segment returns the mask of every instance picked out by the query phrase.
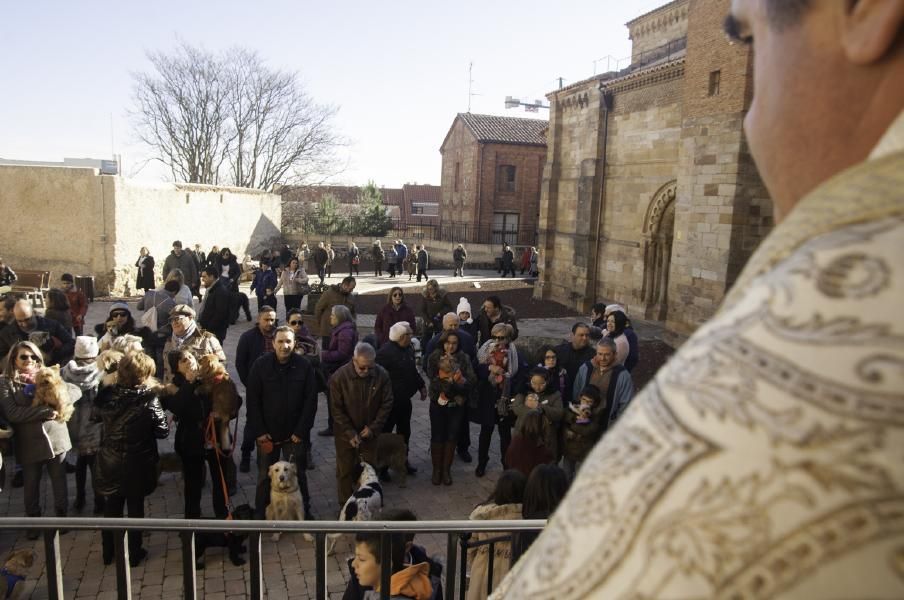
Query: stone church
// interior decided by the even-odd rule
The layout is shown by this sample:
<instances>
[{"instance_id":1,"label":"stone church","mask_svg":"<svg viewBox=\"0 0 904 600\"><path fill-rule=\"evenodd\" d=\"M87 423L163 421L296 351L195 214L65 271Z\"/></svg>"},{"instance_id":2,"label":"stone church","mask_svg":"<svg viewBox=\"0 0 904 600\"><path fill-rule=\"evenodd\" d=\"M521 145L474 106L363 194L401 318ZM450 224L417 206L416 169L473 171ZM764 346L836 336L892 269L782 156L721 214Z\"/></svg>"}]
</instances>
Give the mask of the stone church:
<instances>
[{"instance_id":1,"label":"stone church","mask_svg":"<svg viewBox=\"0 0 904 600\"><path fill-rule=\"evenodd\" d=\"M755 168L741 125L752 96L752 53L744 46L730 44L721 28L730 0L676 0L626 23L632 43L632 64L621 71L601 74L548 94L550 109L547 158L542 177L539 225L542 269L535 295L587 311L595 301L623 303L631 316L664 321L668 330L683 337L711 317L753 251L774 225L772 204Z\"/></svg>"}]
</instances>

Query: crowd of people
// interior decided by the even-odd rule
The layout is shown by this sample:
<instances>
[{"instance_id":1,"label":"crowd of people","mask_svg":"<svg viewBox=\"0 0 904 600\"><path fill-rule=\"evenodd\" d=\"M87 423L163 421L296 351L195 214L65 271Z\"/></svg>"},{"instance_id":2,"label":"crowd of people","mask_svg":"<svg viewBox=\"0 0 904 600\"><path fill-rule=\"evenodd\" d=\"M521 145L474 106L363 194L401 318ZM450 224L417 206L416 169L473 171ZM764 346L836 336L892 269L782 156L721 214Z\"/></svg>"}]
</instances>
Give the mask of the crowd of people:
<instances>
[{"instance_id":1,"label":"crowd of people","mask_svg":"<svg viewBox=\"0 0 904 600\"><path fill-rule=\"evenodd\" d=\"M317 434L333 438L336 455L336 499L340 507L354 490L354 467L360 460L375 461L378 435L385 432L401 433L407 448L412 435L412 397L429 403L431 484L451 486L454 457L471 464L471 422L478 426L475 476L483 477L489 467L491 439L497 434L503 471L494 494L471 514L472 519L541 518L543 510L528 509L532 479L559 499L589 451L622 412L634 393L630 373L638 358L637 338L621 306L596 305L589 321L576 323L567 342L543 349L536 361L518 348L517 313L494 295L487 296L475 314L466 297L456 301L432 278L419 294L407 296L401 287L392 287L370 333L359 332L354 300L355 277L350 275L323 290L306 323L300 302L310 290L303 254L278 257L276 269L263 259L250 286L258 299L256 324L239 337L235 356L226 357L222 344L241 307L251 319L250 309L237 298L242 268L227 247L202 257L176 242L164 265L164 284L156 288L143 269L153 269L153 259L145 247L136 265L142 296L137 317L127 302L111 302L108 318L85 336L86 299L67 273L49 296L46 317L37 316L29 300L10 292L0 306L0 353L7 358L0 381L0 416L12 431L15 460L13 486L25 486L26 517L41 516L40 481L45 469L51 479L56 516L82 511L92 496L94 515L142 517L145 499L157 487L157 440L169 436L168 411L173 417L176 453L182 461L185 518L200 518L204 473L209 473L213 517L227 518L237 485L237 471L249 473L256 453L255 517L262 519L269 500L268 468L280 459L296 463L306 518L313 519L306 471L314 468L311 437L321 391L326 396L327 426ZM201 364L212 356L221 363L233 362L244 389L246 419L236 463L231 450L239 440L223 439L211 425L212 401L201 376ZM51 407L34 405L35 376L43 365L58 366L76 411L66 424ZM485 568L487 548L476 535L471 550L472 582ZM365 538L357 549L352 574L366 573L361 564L381 558ZM496 544L494 580L504 574L513 548ZM130 560L136 565L145 557L140 532L129 533ZM282 290L287 325L277 326L276 292ZM74 504L68 503L67 469L76 473ZM233 563L243 563L241 544L232 540L229 551ZM113 560L112 538L104 535L103 561ZM549 492L531 501L552 510ZM418 577L430 575L430 568L418 568ZM418 469L406 459L407 475ZM477 598L484 585L471 586ZM379 477L392 479L384 467Z\"/></svg>"}]
</instances>

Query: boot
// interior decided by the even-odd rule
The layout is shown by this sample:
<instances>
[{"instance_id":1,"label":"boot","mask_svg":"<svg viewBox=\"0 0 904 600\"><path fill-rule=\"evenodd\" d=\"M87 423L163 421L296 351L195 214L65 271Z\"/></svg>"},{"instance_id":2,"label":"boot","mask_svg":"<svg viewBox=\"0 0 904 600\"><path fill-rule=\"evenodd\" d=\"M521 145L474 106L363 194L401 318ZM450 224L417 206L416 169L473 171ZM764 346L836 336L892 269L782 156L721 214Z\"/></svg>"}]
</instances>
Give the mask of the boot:
<instances>
[{"instance_id":1,"label":"boot","mask_svg":"<svg viewBox=\"0 0 904 600\"><path fill-rule=\"evenodd\" d=\"M443 449L443 470L442 472L443 476L442 483L447 486L452 485L451 471L451 467L454 457L456 444L453 440L452 442L445 442Z\"/></svg>"},{"instance_id":2,"label":"boot","mask_svg":"<svg viewBox=\"0 0 904 600\"><path fill-rule=\"evenodd\" d=\"M440 485L443 478L443 459L444 445L441 443L432 443L431 446L432 470L432 476L431 481L433 485Z\"/></svg>"}]
</instances>

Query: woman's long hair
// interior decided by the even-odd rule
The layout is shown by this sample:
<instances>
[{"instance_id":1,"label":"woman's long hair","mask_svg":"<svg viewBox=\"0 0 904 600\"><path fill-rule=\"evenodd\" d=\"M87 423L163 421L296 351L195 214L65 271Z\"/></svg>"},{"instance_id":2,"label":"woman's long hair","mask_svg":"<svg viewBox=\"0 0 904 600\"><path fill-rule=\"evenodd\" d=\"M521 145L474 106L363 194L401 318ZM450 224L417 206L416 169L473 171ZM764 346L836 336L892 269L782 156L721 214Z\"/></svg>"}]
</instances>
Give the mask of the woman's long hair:
<instances>
[{"instance_id":1,"label":"woman's long hair","mask_svg":"<svg viewBox=\"0 0 904 600\"><path fill-rule=\"evenodd\" d=\"M3 371L3 375L11 380L16 374L15 360L18 353L21 348L27 348L34 355L38 357L37 363L39 367L44 365L43 354L34 343L27 341L19 341L11 347L7 355Z\"/></svg>"}]
</instances>

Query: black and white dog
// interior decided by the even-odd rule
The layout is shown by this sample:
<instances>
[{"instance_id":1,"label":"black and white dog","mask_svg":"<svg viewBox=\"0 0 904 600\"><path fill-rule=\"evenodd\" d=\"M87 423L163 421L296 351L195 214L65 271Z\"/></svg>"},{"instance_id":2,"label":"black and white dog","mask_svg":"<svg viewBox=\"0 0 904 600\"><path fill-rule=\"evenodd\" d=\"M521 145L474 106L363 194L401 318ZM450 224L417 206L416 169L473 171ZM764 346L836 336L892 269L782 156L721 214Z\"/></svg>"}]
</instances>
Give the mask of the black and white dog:
<instances>
[{"instance_id":1,"label":"black and white dog","mask_svg":"<svg viewBox=\"0 0 904 600\"><path fill-rule=\"evenodd\" d=\"M342 507L339 517L339 521L364 521L371 520L383 507L383 490L374 466L362 460L355 468L354 472L358 484L357 488ZM337 541L341 534L329 534L328 555L332 554Z\"/></svg>"}]
</instances>

